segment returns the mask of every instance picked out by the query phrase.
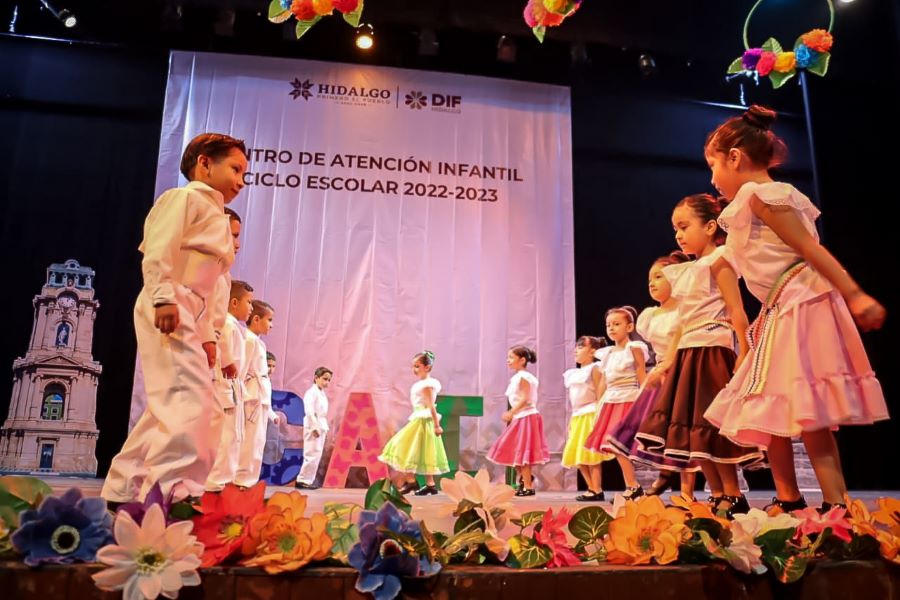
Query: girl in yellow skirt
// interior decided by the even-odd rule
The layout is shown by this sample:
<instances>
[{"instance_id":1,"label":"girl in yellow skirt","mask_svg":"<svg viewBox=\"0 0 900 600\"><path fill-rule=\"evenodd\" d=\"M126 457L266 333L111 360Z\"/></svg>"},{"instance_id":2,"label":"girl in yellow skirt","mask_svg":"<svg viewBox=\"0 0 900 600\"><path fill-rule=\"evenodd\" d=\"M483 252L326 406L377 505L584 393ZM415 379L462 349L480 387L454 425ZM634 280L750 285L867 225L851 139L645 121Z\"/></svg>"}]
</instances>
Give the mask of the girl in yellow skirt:
<instances>
[{"instance_id":1,"label":"girl in yellow skirt","mask_svg":"<svg viewBox=\"0 0 900 600\"><path fill-rule=\"evenodd\" d=\"M598 415L598 405L604 386L602 370L595 353L606 345L605 339L589 336L582 336L577 340L574 352L575 360L581 367L567 370L563 375L572 408L572 415L569 423L568 436L563 452L561 463L566 468L578 468L588 486L587 493L576 496L576 500L586 502L604 501L604 496L601 484L601 462L616 458L611 454L603 454L585 448L586 439L593 429Z\"/></svg>"},{"instance_id":2,"label":"girl in yellow skirt","mask_svg":"<svg viewBox=\"0 0 900 600\"><path fill-rule=\"evenodd\" d=\"M416 495L421 496L438 493L433 476L450 471L441 435L440 418L436 410L436 398L441 389L441 383L430 375L434 360L434 354L428 351L415 355L412 367L413 372L419 379L411 388L410 394L413 411L407 424L402 428L386 443L378 459L403 475L405 482L400 489L402 495L414 491ZM416 478L417 473L425 476L426 485L418 489Z\"/></svg>"}]
</instances>

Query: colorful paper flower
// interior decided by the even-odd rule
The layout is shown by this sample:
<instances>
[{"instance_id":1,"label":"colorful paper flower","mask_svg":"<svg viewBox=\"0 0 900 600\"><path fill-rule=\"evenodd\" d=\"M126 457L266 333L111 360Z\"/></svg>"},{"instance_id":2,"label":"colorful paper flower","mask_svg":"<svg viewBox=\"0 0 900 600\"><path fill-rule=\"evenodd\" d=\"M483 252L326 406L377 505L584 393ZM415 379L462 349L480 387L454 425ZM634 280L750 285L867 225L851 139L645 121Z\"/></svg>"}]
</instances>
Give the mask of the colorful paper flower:
<instances>
[{"instance_id":1,"label":"colorful paper flower","mask_svg":"<svg viewBox=\"0 0 900 600\"><path fill-rule=\"evenodd\" d=\"M310 20L316 17L316 11L313 5L313 0L293 0L290 9L295 18L300 21Z\"/></svg>"},{"instance_id":2,"label":"colorful paper flower","mask_svg":"<svg viewBox=\"0 0 900 600\"><path fill-rule=\"evenodd\" d=\"M833 35L824 29L814 29L801 36L801 42L810 49L817 52L829 52L833 44Z\"/></svg>"},{"instance_id":3,"label":"colorful paper flower","mask_svg":"<svg viewBox=\"0 0 900 600\"><path fill-rule=\"evenodd\" d=\"M333 542L326 532L327 520L324 514L317 513L308 518L303 516L308 498L298 492L276 492L269 500L264 511L255 515L249 522L249 531L244 539L242 548L244 555L249 557L240 564L247 566L262 567L267 573L274 574L295 570L315 560L323 560L328 557Z\"/></svg>"},{"instance_id":4,"label":"colorful paper flower","mask_svg":"<svg viewBox=\"0 0 900 600\"><path fill-rule=\"evenodd\" d=\"M191 533L194 524L189 521L177 522L167 527L162 508L158 505L153 505L147 511L140 526L126 513L120 513L115 522L115 537L117 544L105 546L97 553L97 560L111 567L92 575L93 580L100 589L111 591L123 590L123 600L152 600L162 595L168 598L176 598L182 586L195 586L200 584L200 578L197 572L203 547Z\"/></svg>"},{"instance_id":5,"label":"colorful paper flower","mask_svg":"<svg viewBox=\"0 0 900 600\"><path fill-rule=\"evenodd\" d=\"M775 64L773 70L780 73L788 73L795 70L796 60L795 53L791 51L789 52L781 52L776 57Z\"/></svg>"},{"instance_id":6,"label":"colorful paper flower","mask_svg":"<svg viewBox=\"0 0 900 600\"><path fill-rule=\"evenodd\" d=\"M170 516L170 512L173 500L173 490L166 496L163 495L158 481L150 490L146 496L143 503L137 502L133 502L122 504L116 509L116 513L124 512L130 515L135 522L140 525L147 511L154 505L160 505L167 523L168 524L177 520Z\"/></svg>"},{"instance_id":7,"label":"colorful paper flower","mask_svg":"<svg viewBox=\"0 0 900 600\"><path fill-rule=\"evenodd\" d=\"M529 27L551 27L560 25L567 16L553 12L548 11L541 0L529 0L524 10L524 18Z\"/></svg>"},{"instance_id":8,"label":"colorful paper flower","mask_svg":"<svg viewBox=\"0 0 900 600\"><path fill-rule=\"evenodd\" d=\"M557 13L561 13L567 4L567 0L543 0L543 5L546 10Z\"/></svg>"},{"instance_id":9,"label":"colorful paper flower","mask_svg":"<svg viewBox=\"0 0 900 600\"><path fill-rule=\"evenodd\" d=\"M740 524L743 531L747 533L752 538L756 538L770 531L775 530L793 529L800 526L801 520L787 513L782 513L772 516L760 509L756 508L752 508L745 514L734 514L734 522Z\"/></svg>"},{"instance_id":10,"label":"colorful paper flower","mask_svg":"<svg viewBox=\"0 0 900 600\"><path fill-rule=\"evenodd\" d=\"M60 564L78 562L91 562L95 560L99 549L112 541L112 516L107 510L106 501L101 498L84 498L79 488L72 488L59 498L50 496L44 499L37 510L24 510L20 516L20 526L11 536L12 545L25 556L24 562L30 566L46 563Z\"/></svg>"},{"instance_id":11,"label":"colorful paper flower","mask_svg":"<svg viewBox=\"0 0 900 600\"><path fill-rule=\"evenodd\" d=\"M281 8L284 10L290 10L292 4L292 0L279 0Z\"/></svg>"},{"instance_id":12,"label":"colorful paper flower","mask_svg":"<svg viewBox=\"0 0 900 600\"><path fill-rule=\"evenodd\" d=\"M659 564L667 564L675 561L678 556L678 547L688 534L688 529L684 524L686 512L674 507L666 507L658 496L643 497L634 502L628 502L623 509L624 514L610 522L608 535L604 542L607 552L607 561L614 564L649 564L653 559Z\"/></svg>"},{"instance_id":13,"label":"colorful paper flower","mask_svg":"<svg viewBox=\"0 0 900 600\"><path fill-rule=\"evenodd\" d=\"M500 536L499 532L503 530L509 520L520 518L520 512L514 508L513 499L516 490L507 485L491 483L489 474L482 467L474 477L462 471L457 471L454 477L442 480L442 490L452 502L443 508L443 513L460 515L466 510L473 510L484 523L484 532L490 537L485 543L489 550L501 560L505 559L509 552L508 542Z\"/></svg>"},{"instance_id":14,"label":"colorful paper flower","mask_svg":"<svg viewBox=\"0 0 900 600\"><path fill-rule=\"evenodd\" d=\"M745 51L742 57L742 65L744 69L749 71L754 70L762 55L763 51L761 48L753 48Z\"/></svg>"},{"instance_id":15,"label":"colorful paper flower","mask_svg":"<svg viewBox=\"0 0 900 600\"><path fill-rule=\"evenodd\" d=\"M418 541L422 539L420 525L387 501L376 511L362 511L359 520L359 540L350 551L348 558L350 565L359 572L355 588L362 593L372 593L376 600L390 600L396 597L401 589L401 577L408 577L434 574L440 570L440 563L430 561L411 552L397 541L388 536L387 532Z\"/></svg>"},{"instance_id":16,"label":"colorful paper flower","mask_svg":"<svg viewBox=\"0 0 900 600\"><path fill-rule=\"evenodd\" d=\"M819 53L800 43L794 50L797 68L807 68L817 60L819 56Z\"/></svg>"},{"instance_id":17,"label":"colorful paper flower","mask_svg":"<svg viewBox=\"0 0 900 600\"><path fill-rule=\"evenodd\" d=\"M776 57L775 53L768 51L763 51L756 65L756 69L760 76L766 76L771 72L775 65L776 61Z\"/></svg>"},{"instance_id":18,"label":"colorful paper flower","mask_svg":"<svg viewBox=\"0 0 900 600\"><path fill-rule=\"evenodd\" d=\"M359 5L359 0L332 0L332 3L335 9L336 9L343 14L351 13L355 11Z\"/></svg>"},{"instance_id":19,"label":"colorful paper flower","mask_svg":"<svg viewBox=\"0 0 900 600\"><path fill-rule=\"evenodd\" d=\"M755 534L745 529L744 525L751 525L755 522L751 519L743 521L735 521L731 527L731 542L725 549L725 560L734 568L744 573L762 573L766 571L766 567L761 561L762 549L754 543Z\"/></svg>"},{"instance_id":20,"label":"colorful paper flower","mask_svg":"<svg viewBox=\"0 0 900 600\"><path fill-rule=\"evenodd\" d=\"M877 522L888 526L890 531L896 536L900 536L900 500L893 498L878 498L877 503L878 509L872 515L873 519Z\"/></svg>"},{"instance_id":21,"label":"colorful paper flower","mask_svg":"<svg viewBox=\"0 0 900 600\"><path fill-rule=\"evenodd\" d=\"M332 0L312 0L313 7L316 15L321 16L325 16L329 15L333 12L334 8Z\"/></svg>"},{"instance_id":22,"label":"colorful paper flower","mask_svg":"<svg viewBox=\"0 0 900 600\"><path fill-rule=\"evenodd\" d=\"M261 482L248 489L244 490L232 484L227 485L220 493L205 493L201 498L197 509L201 514L193 519L195 533L199 541L204 544L205 549L202 558L201 567L210 567L221 563L241 550L244 541L249 533L249 523L252 518L264 510L265 482Z\"/></svg>"},{"instance_id":23,"label":"colorful paper flower","mask_svg":"<svg viewBox=\"0 0 900 600\"><path fill-rule=\"evenodd\" d=\"M821 533L828 527L833 535L846 542L850 541L852 537L850 532L853 527L846 517L847 509L840 507L835 507L826 512L821 514L813 506L800 510L794 511L793 515L801 520L797 530L797 535L808 535Z\"/></svg>"},{"instance_id":24,"label":"colorful paper flower","mask_svg":"<svg viewBox=\"0 0 900 600\"><path fill-rule=\"evenodd\" d=\"M535 528L534 536L537 542L551 550L553 556L547 565L549 568L581 565L582 560L567 543L566 536L564 529L573 516L563 506L555 517L552 508L546 511L539 527Z\"/></svg>"}]
</instances>

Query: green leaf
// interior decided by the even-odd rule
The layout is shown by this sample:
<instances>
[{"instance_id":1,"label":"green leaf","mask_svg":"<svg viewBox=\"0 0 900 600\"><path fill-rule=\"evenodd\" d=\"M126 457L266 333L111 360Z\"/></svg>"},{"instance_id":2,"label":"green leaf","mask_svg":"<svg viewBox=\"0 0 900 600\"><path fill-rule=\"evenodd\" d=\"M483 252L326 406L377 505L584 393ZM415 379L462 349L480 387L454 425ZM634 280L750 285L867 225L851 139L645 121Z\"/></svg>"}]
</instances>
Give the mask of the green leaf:
<instances>
[{"instance_id":1,"label":"green leaf","mask_svg":"<svg viewBox=\"0 0 900 600\"><path fill-rule=\"evenodd\" d=\"M467 499L462 499L457 506L453 514L456 516L460 516L469 511L477 507L481 507L481 504L477 504Z\"/></svg>"},{"instance_id":2,"label":"green leaf","mask_svg":"<svg viewBox=\"0 0 900 600\"><path fill-rule=\"evenodd\" d=\"M795 535L795 528L786 529L771 530L755 538L754 543L761 547L764 552L768 552L776 555L784 552L787 542Z\"/></svg>"},{"instance_id":3,"label":"green leaf","mask_svg":"<svg viewBox=\"0 0 900 600\"><path fill-rule=\"evenodd\" d=\"M823 52L818 56L816 60L807 67L807 71L820 76L824 76L827 72L831 55L827 52Z\"/></svg>"},{"instance_id":4,"label":"green leaf","mask_svg":"<svg viewBox=\"0 0 900 600\"><path fill-rule=\"evenodd\" d=\"M358 540L359 533L358 528L353 518L355 512L361 510L361 506L351 503L325 503L323 511L328 519L326 527L326 532L333 542L332 557L346 564L349 551Z\"/></svg>"},{"instance_id":5,"label":"green leaf","mask_svg":"<svg viewBox=\"0 0 900 600\"><path fill-rule=\"evenodd\" d=\"M192 519L192 518L200 513L196 511L193 505L188 502L183 501L172 504L169 511L169 515L175 519L183 521Z\"/></svg>"},{"instance_id":6,"label":"green leaf","mask_svg":"<svg viewBox=\"0 0 900 600\"><path fill-rule=\"evenodd\" d=\"M355 28L359 27L364 1L360 0L358 5L356 9L349 13L343 14L344 20L350 25Z\"/></svg>"},{"instance_id":7,"label":"green leaf","mask_svg":"<svg viewBox=\"0 0 900 600\"><path fill-rule=\"evenodd\" d=\"M295 30L296 38L299 39L313 26L323 17L318 15L312 19L308 20L298 21Z\"/></svg>"},{"instance_id":8,"label":"green leaf","mask_svg":"<svg viewBox=\"0 0 900 600\"><path fill-rule=\"evenodd\" d=\"M778 72L773 70L769 74L768 76L772 84L773 89L777 89L781 87L796 74L795 70L785 73Z\"/></svg>"},{"instance_id":9,"label":"green leaf","mask_svg":"<svg viewBox=\"0 0 900 600\"><path fill-rule=\"evenodd\" d=\"M458 533L463 530L478 529L483 530L485 526L484 522L474 510L468 510L460 515L454 524L453 533Z\"/></svg>"},{"instance_id":10,"label":"green leaf","mask_svg":"<svg viewBox=\"0 0 900 600\"><path fill-rule=\"evenodd\" d=\"M714 539L719 539L722 533L723 527L720 522L709 518L694 518L688 520L685 524L694 534L698 533L701 531L706 531Z\"/></svg>"},{"instance_id":11,"label":"green leaf","mask_svg":"<svg viewBox=\"0 0 900 600\"><path fill-rule=\"evenodd\" d=\"M364 503L365 510L373 510L377 511L385 502L390 502L399 510L411 515L411 505L399 492L394 486L389 478L384 478L374 482L367 491Z\"/></svg>"},{"instance_id":12,"label":"green leaf","mask_svg":"<svg viewBox=\"0 0 900 600\"><path fill-rule=\"evenodd\" d=\"M803 575L808 567L809 559L807 556L795 554L784 557L776 556L770 564L778 580L782 583L792 583L798 581Z\"/></svg>"},{"instance_id":13,"label":"green leaf","mask_svg":"<svg viewBox=\"0 0 900 600\"><path fill-rule=\"evenodd\" d=\"M572 517L568 525L569 530L574 537L585 542L595 542L604 536L608 530L609 523L612 519L610 515L602 508L598 506L588 506L577 511Z\"/></svg>"},{"instance_id":14,"label":"green leaf","mask_svg":"<svg viewBox=\"0 0 900 600\"><path fill-rule=\"evenodd\" d=\"M738 57L728 66L727 74L735 74L743 72L745 70L743 66L743 57Z\"/></svg>"},{"instance_id":15,"label":"green leaf","mask_svg":"<svg viewBox=\"0 0 900 600\"><path fill-rule=\"evenodd\" d=\"M545 35L546 30L546 26L536 26L532 28L533 33L540 43L543 43Z\"/></svg>"},{"instance_id":16,"label":"green leaf","mask_svg":"<svg viewBox=\"0 0 900 600\"><path fill-rule=\"evenodd\" d=\"M525 569L541 567L548 563L552 557L552 551L548 548L541 546L532 538L520 534L512 537L508 540L510 545L510 553L507 559L507 565L513 568L521 568Z\"/></svg>"},{"instance_id":17,"label":"green leaf","mask_svg":"<svg viewBox=\"0 0 900 600\"><path fill-rule=\"evenodd\" d=\"M283 9L279 0L271 0L268 9L268 21L275 23L282 23L288 20L292 14L290 10Z\"/></svg>"},{"instance_id":18,"label":"green leaf","mask_svg":"<svg viewBox=\"0 0 900 600\"><path fill-rule=\"evenodd\" d=\"M519 519L513 519L511 522L523 529L527 528L527 527L541 523L544 517L545 511L532 511L522 514Z\"/></svg>"},{"instance_id":19,"label":"green leaf","mask_svg":"<svg viewBox=\"0 0 900 600\"><path fill-rule=\"evenodd\" d=\"M44 498L53 495L52 489L45 483L38 478L27 476L0 476L0 506L8 506L17 513L32 508L37 508Z\"/></svg>"},{"instance_id":20,"label":"green leaf","mask_svg":"<svg viewBox=\"0 0 900 600\"><path fill-rule=\"evenodd\" d=\"M449 554L455 554L465 549L471 551L472 547L478 547L491 537L480 530L471 530L456 534L447 540L442 549Z\"/></svg>"},{"instance_id":21,"label":"green leaf","mask_svg":"<svg viewBox=\"0 0 900 600\"><path fill-rule=\"evenodd\" d=\"M783 52L782 46L780 44L777 40L773 38L768 38L761 47L764 50L772 52L776 54Z\"/></svg>"},{"instance_id":22,"label":"green leaf","mask_svg":"<svg viewBox=\"0 0 900 600\"><path fill-rule=\"evenodd\" d=\"M729 556L729 552L715 540L710 535L707 531L701 530L697 532L702 543L702 547L710 556L724 560L728 560Z\"/></svg>"},{"instance_id":23,"label":"green leaf","mask_svg":"<svg viewBox=\"0 0 900 600\"><path fill-rule=\"evenodd\" d=\"M427 557L430 553L424 540L415 538L411 536L397 533L386 527L382 526L378 526L377 531L387 538L395 541L399 543L403 549L409 553Z\"/></svg>"}]
</instances>

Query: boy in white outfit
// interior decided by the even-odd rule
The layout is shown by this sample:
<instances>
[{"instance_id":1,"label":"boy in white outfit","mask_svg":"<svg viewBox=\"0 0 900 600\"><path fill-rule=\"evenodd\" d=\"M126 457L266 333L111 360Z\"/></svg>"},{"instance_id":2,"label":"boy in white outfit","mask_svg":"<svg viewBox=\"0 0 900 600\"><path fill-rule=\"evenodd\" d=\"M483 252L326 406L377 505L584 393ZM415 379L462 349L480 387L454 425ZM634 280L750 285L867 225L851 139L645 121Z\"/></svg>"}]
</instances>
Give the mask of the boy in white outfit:
<instances>
[{"instance_id":1,"label":"boy in white outfit","mask_svg":"<svg viewBox=\"0 0 900 600\"><path fill-rule=\"evenodd\" d=\"M201 134L188 144L181 161L181 172L190 181L186 186L165 191L157 200L145 220L142 259L143 286L134 309L135 328L148 405L111 465L100 495L112 503L142 501L150 489L159 482L164 495L174 489L176 497L200 494L212 463L215 441L208 434L210 415L220 410L215 402L210 370L215 363L215 344L206 339L212 327L207 302L220 275L228 270L234 259L234 249L224 205L232 201L244 186L243 175L248 167L244 142L223 134Z\"/></svg>"},{"instance_id":2,"label":"boy in white outfit","mask_svg":"<svg viewBox=\"0 0 900 600\"><path fill-rule=\"evenodd\" d=\"M304 412L304 431L303 464L295 484L296 489L317 489L315 481L324 446L326 435L329 429L327 416L328 412L328 401L325 391L332 378L332 371L325 367L319 367L314 374L314 383L303 396Z\"/></svg>"}]
</instances>

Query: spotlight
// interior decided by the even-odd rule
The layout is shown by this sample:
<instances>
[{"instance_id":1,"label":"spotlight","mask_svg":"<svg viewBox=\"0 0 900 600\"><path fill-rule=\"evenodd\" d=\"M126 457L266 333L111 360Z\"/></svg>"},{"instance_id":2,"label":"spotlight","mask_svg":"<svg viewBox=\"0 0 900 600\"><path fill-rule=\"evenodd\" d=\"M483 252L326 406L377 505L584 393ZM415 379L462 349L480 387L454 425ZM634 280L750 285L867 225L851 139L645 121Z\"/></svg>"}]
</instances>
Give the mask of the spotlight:
<instances>
[{"instance_id":1,"label":"spotlight","mask_svg":"<svg viewBox=\"0 0 900 600\"><path fill-rule=\"evenodd\" d=\"M77 19L73 12L67 9L57 10L46 0L39 0L42 7L47 9L53 16L63 23L65 27L70 28L74 27L77 23Z\"/></svg>"},{"instance_id":2,"label":"spotlight","mask_svg":"<svg viewBox=\"0 0 900 600\"><path fill-rule=\"evenodd\" d=\"M849 4L853 2L855 0L840 0L841 3L845 4Z\"/></svg>"},{"instance_id":3,"label":"spotlight","mask_svg":"<svg viewBox=\"0 0 900 600\"><path fill-rule=\"evenodd\" d=\"M516 60L517 47L515 41L505 35L501 35L498 41L497 48L497 53L496 57L499 62L514 63Z\"/></svg>"},{"instance_id":4,"label":"spotlight","mask_svg":"<svg viewBox=\"0 0 900 600\"><path fill-rule=\"evenodd\" d=\"M643 75L647 77L655 75L657 68L655 60L652 55L646 54L641 54L639 58L639 67Z\"/></svg>"},{"instance_id":5,"label":"spotlight","mask_svg":"<svg viewBox=\"0 0 900 600\"><path fill-rule=\"evenodd\" d=\"M356 47L362 50L370 50L374 45L374 30L371 24L362 24L357 28L355 42Z\"/></svg>"}]
</instances>

